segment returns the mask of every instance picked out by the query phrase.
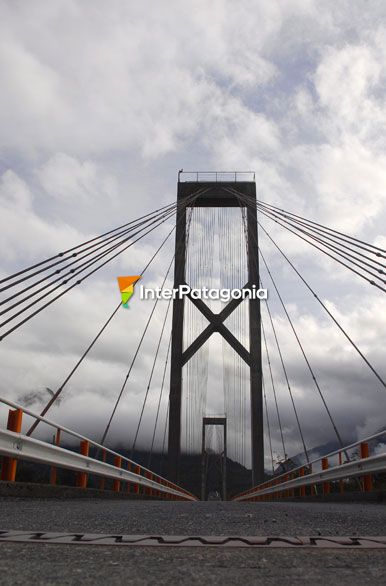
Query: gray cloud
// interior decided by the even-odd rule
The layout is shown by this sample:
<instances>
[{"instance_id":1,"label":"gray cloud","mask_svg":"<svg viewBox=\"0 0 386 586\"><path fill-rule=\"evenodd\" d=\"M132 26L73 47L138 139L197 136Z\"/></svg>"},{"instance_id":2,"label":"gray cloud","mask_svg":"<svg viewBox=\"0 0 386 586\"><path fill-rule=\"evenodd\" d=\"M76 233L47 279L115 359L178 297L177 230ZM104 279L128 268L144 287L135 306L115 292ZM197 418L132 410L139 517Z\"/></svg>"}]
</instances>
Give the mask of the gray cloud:
<instances>
[{"instance_id":1,"label":"gray cloud","mask_svg":"<svg viewBox=\"0 0 386 586\"><path fill-rule=\"evenodd\" d=\"M57 0L28 3L1 1L0 37L0 150L0 220L1 276L174 200L177 169L255 169L260 198L385 246L386 178L385 29L386 6L374 1L317 2L313 0L252 2L168 2L168 10L152 0L134 6L121 0L78 3ZM149 237L2 343L2 395L13 398L58 387L77 359L117 303L116 275L136 273L144 266L171 223ZM262 235L262 248L283 293L332 410L347 440L369 433L383 425L385 392ZM52 417L99 438L151 308L135 299L130 313L122 311L67 388L61 407L52 411ZM266 219L260 220L299 267L372 362L385 376L383 354L386 310L383 296ZM264 269L264 286L269 286L272 308L309 446L331 439L331 430ZM111 441L131 442L145 391L165 308L163 304L130 381L111 433ZM299 451L300 445L272 336L268 331L289 453ZM147 447L154 418L166 345L164 341L139 445ZM146 276L146 285L160 284L172 253L172 240ZM212 383L222 368L222 344L212 342L209 360L215 364L209 378ZM208 396L208 409L213 412L224 409L219 382ZM275 452L280 451L279 434L270 397ZM162 408L162 426L166 411L166 395Z\"/></svg>"}]
</instances>

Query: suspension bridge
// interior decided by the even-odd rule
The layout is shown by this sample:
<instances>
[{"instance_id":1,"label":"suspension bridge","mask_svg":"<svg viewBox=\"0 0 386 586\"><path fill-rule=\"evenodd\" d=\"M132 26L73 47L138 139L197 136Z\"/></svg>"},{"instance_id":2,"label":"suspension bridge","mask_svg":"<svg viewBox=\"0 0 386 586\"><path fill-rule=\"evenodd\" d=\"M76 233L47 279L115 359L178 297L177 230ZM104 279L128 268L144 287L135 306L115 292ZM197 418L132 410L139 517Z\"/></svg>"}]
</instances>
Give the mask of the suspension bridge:
<instances>
[{"instance_id":1,"label":"suspension bridge","mask_svg":"<svg viewBox=\"0 0 386 586\"><path fill-rule=\"evenodd\" d=\"M100 271L104 271L129 250L150 242L153 248L134 280L129 313L116 299L109 314L40 410L18 403L3 389L0 413L1 493L7 510L0 533L0 545L58 543L192 546L256 548L385 548L386 538L382 537L383 509L375 515L373 537L360 535L366 514L361 508L354 534L351 518L357 505L342 504L351 497L361 500L382 498L386 471L385 429L376 429L369 435L347 442L325 386L294 311L295 289L301 302L316 309L334 327L353 360L358 360L375 392L386 392L385 375L331 305L309 280L290 252L294 243L328 260L328 266L337 267L346 280L382 296L386 291L386 249L258 198L254 173L178 173L177 200L0 279L0 344L23 338L23 333L56 305ZM60 423L60 413L70 385L100 343L106 341L115 321L123 317L128 324L139 305L147 314L142 331L130 332L131 347L127 368L109 406L103 427L88 434ZM320 424L327 432L330 449L323 451L313 444L299 386L299 374L291 368L296 353L309 394L308 407L319 411ZM120 410L129 404L137 419L122 450L111 439L121 423ZM33 495L61 494L69 517L62 521L63 505L31 500L20 519L23 504L13 502L10 496ZM137 391L141 402L133 403L129 390L138 368L148 370L145 383ZM290 299L275 271L279 262L293 284ZM129 535L119 517L130 510L136 520ZM146 281L155 265L164 267L162 279L156 284ZM111 526L104 515L105 532L96 520L103 510L110 512L115 525ZM154 287L146 300L139 298L139 286ZM147 341L153 342L152 357L142 360ZM323 505L330 516L324 527L320 517ZM47 510L55 511L55 519L43 519ZM339 527L334 529L337 512L342 515ZM82 495L82 508L71 500ZM280 515L280 523L274 528L272 518ZM211 527L201 523L202 518L211 519ZM82 529L74 515L86 522ZM310 520L307 528L299 520ZM171 256L164 254L172 246Z\"/></svg>"}]
</instances>

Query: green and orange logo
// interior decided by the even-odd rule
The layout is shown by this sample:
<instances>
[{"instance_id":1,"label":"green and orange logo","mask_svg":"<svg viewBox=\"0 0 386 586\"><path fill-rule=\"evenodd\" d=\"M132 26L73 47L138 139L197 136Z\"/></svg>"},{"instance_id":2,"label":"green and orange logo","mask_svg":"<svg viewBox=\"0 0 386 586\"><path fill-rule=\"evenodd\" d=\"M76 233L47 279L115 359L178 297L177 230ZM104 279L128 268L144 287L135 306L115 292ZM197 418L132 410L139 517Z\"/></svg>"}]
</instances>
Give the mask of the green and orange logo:
<instances>
[{"instance_id":1,"label":"green and orange logo","mask_svg":"<svg viewBox=\"0 0 386 586\"><path fill-rule=\"evenodd\" d=\"M142 276L122 276L117 278L119 287L121 294L122 303L123 307L128 308L128 303L130 299L134 293L134 287L136 283Z\"/></svg>"}]
</instances>

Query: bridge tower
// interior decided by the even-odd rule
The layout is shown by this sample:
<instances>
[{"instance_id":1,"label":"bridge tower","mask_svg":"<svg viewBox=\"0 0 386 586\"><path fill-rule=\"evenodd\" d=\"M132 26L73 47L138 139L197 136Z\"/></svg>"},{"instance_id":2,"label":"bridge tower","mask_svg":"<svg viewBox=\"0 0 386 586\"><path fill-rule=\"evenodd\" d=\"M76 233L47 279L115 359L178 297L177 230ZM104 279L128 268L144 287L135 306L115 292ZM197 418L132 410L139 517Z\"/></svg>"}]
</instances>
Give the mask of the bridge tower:
<instances>
[{"instance_id":1,"label":"bridge tower","mask_svg":"<svg viewBox=\"0 0 386 586\"><path fill-rule=\"evenodd\" d=\"M179 477L179 466L181 446L181 423L182 379L183 367L214 332L218 332L242 358L249 367L250 383L251 437L252 482L253 486L264 480L263 412L262 389L261 330L260 299L233 299L217 314L213 313L202 300L190 297L190 301L199 309L209 322L205 330L184 350L183 345L184 315L184 299L173 299L173 302L169 410L168 461L168 473L171 480L177 482ZM233 181L218 181L217 175L210 181L201 181L198 172L195 181L182 181L179 173L177 192L177 211L175 241L174 288L186 284L187 207L244 207L246 215L247 261L248 282L243 287L250 288L254 285L259 288L258 238L256 208L256 181L239 181L235 172ZM249 304L249 349L242 345L224 324L226 319L241 302ZM244 203L248 199L248 206Z\"/></svg>"},{"instance_id":2,"label":"bridge tower","mask_svg":"<svg viewBox=\"0 0 386 586\"><path fill-rule=\"evenodd\" d=\"M221 457L221 473L222 479L221 496L223 501L227 500L227 475L226 471L227 455L227 422L225 417L204 417L202 421L202 440L201 463L201 500L204 501L207 497L207 480L208 454L205 448L206 430L207 426L220 426L223 430L223 436L224 448Z\"/></svg>"}]
</instances>

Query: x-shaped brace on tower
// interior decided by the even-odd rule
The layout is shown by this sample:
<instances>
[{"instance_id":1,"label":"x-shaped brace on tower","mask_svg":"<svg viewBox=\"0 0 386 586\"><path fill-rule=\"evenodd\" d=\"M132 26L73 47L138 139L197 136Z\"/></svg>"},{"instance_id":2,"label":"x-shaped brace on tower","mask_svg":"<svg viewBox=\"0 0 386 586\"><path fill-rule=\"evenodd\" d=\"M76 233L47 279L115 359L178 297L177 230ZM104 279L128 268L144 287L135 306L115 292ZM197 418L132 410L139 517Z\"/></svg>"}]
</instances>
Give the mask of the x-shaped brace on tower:
<instances>
[{"instance_id":1,"label":"x-shaped brace on tower","mask_svg":"<svg viewBox=\"0 0 386 586\"><path fill-rule=\"evenodd\" d=\"M186 364L190 359L209 338L214 332L218 332L250 367L251 363L251 358L250 354L234 335L230 331L226 326L224 322L228 317L240 304L244 298L233 299L223 308L221 312L217 314L213 313L209 307L200 298L196 298L188 294L190 300L204 316L210 322L207 326L182 354L182 365ZM243 289L250 288L248 282Z\"/></svg>"}]
</instances>

